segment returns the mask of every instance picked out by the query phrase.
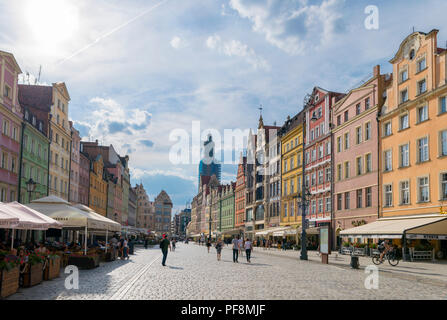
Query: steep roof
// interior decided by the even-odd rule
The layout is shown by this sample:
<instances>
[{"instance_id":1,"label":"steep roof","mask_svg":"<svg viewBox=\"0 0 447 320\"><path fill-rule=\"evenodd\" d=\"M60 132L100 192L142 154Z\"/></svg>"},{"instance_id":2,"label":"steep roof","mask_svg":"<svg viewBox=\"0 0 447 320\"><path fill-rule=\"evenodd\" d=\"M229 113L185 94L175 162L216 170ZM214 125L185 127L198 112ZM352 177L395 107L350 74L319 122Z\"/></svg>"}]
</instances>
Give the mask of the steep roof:
<instances>
[{"instance_id":1,"label":"steep roof","mask_svg":"<svg viewBox=\"0 0 447 320\"><path fill-rule=\"evenodd\" d=\"M35 108L43 111L50 112L52 103L53 93L53 88L50 86L25 85L24 85L19 84L18 87L19 88L18 93L19 102L22 107L29 108Z\"/></svg>"}]
</instances>

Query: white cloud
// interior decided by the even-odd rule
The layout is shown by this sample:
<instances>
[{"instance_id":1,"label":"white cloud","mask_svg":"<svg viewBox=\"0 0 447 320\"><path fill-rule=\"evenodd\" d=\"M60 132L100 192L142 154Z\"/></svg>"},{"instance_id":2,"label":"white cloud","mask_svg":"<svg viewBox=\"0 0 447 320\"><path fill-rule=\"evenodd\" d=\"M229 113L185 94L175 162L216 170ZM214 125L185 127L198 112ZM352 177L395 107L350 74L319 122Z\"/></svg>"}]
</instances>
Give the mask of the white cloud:
<instances>
[{"instance_id":1,"label":"white cloud","mask_svg":"<svg viewBox=\"0 0 447 320\"><path fill-rule=\"evenodd\" d=\"M187 41L177 36L174 36L170 42L171 46L175 49L179 49L187 47L188 45Z\"/></svg>"},{"instance_id":2,"label":"white cloud","mask_svg":"<svg viewBox=\"0 0 447 320\"><path fill-rule=\"evenodd\" d=\"M254 50L241 42L237 40L232 40L223 42L219 35L214 35L207 38L206 45L209 49L216 50L220 53L230 57L234 56L244 58L245 61L252 65L254 69L270 70L270 66L267 61L263 58L257 55Z\"/></svg>"},{"instance_id":3,"label":"white cloud","mask_svg":"<svg viewBox=\"0 0 447 320\"><path fill-rule=\"evenodd\" d=\"M340 22L341 15L337 9L344 0L321 0L319 4L309 4L309 1L305 0L283 2L279 0L275 0L264 2L252 2L248 0L230 0L230 7L238 12L240 17L249 19L252 23L252 28L256 33L264 34L267 41L282 50L291 55L303 54L310 50L318 48L328 43L341 25Z\"/></svg>"}]
</instances>

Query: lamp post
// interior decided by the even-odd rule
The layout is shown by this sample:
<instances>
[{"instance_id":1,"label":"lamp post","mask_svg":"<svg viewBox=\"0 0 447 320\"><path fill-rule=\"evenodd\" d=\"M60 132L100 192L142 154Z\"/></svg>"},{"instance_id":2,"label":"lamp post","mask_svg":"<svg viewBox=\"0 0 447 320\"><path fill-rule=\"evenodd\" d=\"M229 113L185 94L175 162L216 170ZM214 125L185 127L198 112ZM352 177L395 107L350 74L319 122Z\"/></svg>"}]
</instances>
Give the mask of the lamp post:
<instances>
[{"instance_id":1,"label":"lamp post","mask_svg":"<svg viewBox=\"0 0 447 320\"><path fill-rule=\"evenodd\" d=\"M31 195L33 191L34 193L36 186L36 181L35 183L31 177L26 183L28 195L29 195L29 203L31 203Z\"/></svg>"}]
</instances>

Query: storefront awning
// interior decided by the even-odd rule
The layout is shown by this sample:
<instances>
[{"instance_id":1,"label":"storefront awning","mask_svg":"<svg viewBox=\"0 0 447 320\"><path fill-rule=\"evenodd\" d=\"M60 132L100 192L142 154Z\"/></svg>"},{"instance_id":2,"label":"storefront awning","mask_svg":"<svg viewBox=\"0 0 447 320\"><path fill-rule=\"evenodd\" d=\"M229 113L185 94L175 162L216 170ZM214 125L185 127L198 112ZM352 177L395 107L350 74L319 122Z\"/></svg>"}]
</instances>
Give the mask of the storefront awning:
<instances>
[{"instance_id":1,"label":"storefront awning","mask_svg":"<svg viewBox=\"0 0 447 320\"><path fill-rule=\"evenodd\" d=\"M410 238L415 238L427 236L447 237L447 216L437 215L418 215L412 216L387 218L383 218L371 223L357 227L341 231L339 236L359 238L378 238L401 239L404 233Z\"/></svg>"},{"instance_id":2,"label":"storefront awning","mask_svg":"<svg viewBox=\"0 0 447 320\"><path fill-rule=\"evenodd\" d=\"M274 236L277 236L274 234L278 234L278 236L282 236L284 234L280 232L282 232L285 230L292 228L288 226L286 227L282 226L284 227L278 227L267 229L261 230L263 231L256 232L256 236L263 236L271 234Z\"/></svg>"}]
</instances>

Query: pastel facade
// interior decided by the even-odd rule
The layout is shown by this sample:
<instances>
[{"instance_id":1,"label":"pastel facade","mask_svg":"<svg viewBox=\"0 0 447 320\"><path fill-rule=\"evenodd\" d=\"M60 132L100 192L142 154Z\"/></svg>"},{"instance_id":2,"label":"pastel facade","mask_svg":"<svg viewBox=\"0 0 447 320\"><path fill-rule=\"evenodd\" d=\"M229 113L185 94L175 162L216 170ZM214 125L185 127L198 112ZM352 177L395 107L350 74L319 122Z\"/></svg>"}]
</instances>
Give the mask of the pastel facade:
<instances>
[{"instance_id":1,"label":"pastel facade","mask_svg":"<svg viewBox=\"0 0 447 320\"><path fill-rule=\"evenodd\" d=\"M22 72L13 55L6 52L0 51L0 123L1 127L0 144L0 201L5 202L17 201L18 197L18 183L21 130L21 125L23 114L18 99L18 75Z\"/></svg>"},{"instance_id":2,"label":"pastel facade","mask_svg":"<svg viewBox=\"0 0 447 320\"><path fill-rule=\"evenodd\" d=\"M380 193L381 216L385 217L430 214L439 214L441 205L447 201L447 108L446 104L447 90L447 66L446 62L447 50L438 48L437 43L438 30L433 30L427 34L422 32L415 32L408 36L401 44L394 58L389 61L393 67L392 83L387 90L387 98L384 104L380 119L381 157L380 161L381 167L380 183L383 187Z\"/></svg>"},{"instance_id":3,"label":"pastel facade","mask_svg":"<svg viewBox=\"0 0 447 320\"><path fill-rule=\"evenodd\" d=\"M79 176L78 191L79 203L84 205L89 206L89 200L90 178L90 160L87 153L86 155L82 150L82 143L81 146L81 151L79 157L80 161L79 162Z\"/></svg>"},{"instance_id":4,"label":"pastel facade","mask_svg":"<svg viewBox=\"0 0 447 320\"><path fill-rule=\"evenodd\" d=\"M68 117L70 97L65 83L54 83L52 87L52 101L50 123L49 129L50 145L50 173L49 194L57 196L68 201L69 195L69 183L70 173L69 168L70 156L71 134Z\"/></svg>"},{"instance_id":5,"label":"pastel facade","mask_svg":"<svg viewBox=\"0 0 447 320\"><path fill-rule=\"evenodd\" d=\"M137 184L134 190L137 196L137 227L147 229L145 230L155 231L155 212L153 204L149 199L149 197L146 192L142 184Z\"/></svg>"},{"instance_id":6,"label":"pastel facade","mask_svg":"<svg viewBox=\"0 0 447 320\"><path fill-rule=\"evenodd\" d=\"M218 232L226 232L234 230L235 220L235 192L236 184L234 183L222 186L221 197L219 203L219 221Z\"/></svg>"},{"instance_id":7,"label":"pastel facade","mask_svg":"<svg viewBox=\"0 0 447 320\"><path fill-rule=\"evenodd\" d=\"M281 226L296 226L301 225L302 218L300 212L297 199L301 197L302 187L303 155L303 119L304 113L301 112L291 119L289 117L286 122L280 130L281 144L281 190L281 218L280 222Z\"/></svg>"},{"instance_id":8,"label":"pastel facade","mask_svg":"<svg viewBox=\"0 0 447 320\"><path fill-rule=\"evenodd\" d=\"M163 190L162 190L159 195L155 198L154 202L155 212L155 231L162 233L169 233L171 225L171 216L173 204L168 194Z\"/></svg>"},{"instance_id":9,"label":"pastel facade","mask_svg":"<svg viewBox=\"0 0 447 320\"><path fill-rule=\"evenodd\" d=\"M247 158L241 154L237 173L235 195L235 228L242 231L244 227L245 223L244 224L245 216L245 201L246 191L245 187L246 181L246 175L245 170L247 163Z\"/></svg>"},{"instance_id":10,"label":"pastel facade","mask_svg":"<svg viewBox=\"0 0 447 320\"><path fill-rule=\"evenodd\" d=\"M79 187L80 173L80 144L81 138L78 131L73 126L73 122L69 121L71 132L72 141L71 150L71 154L70 177L70 196L69 201L75 203L80 203Z\"/></svg>"},{"instance_id":11,"label":"pastel facade","mask_svg":"<svg viewBox=\"0 0 447 320\"><path fill-rule=\"evenodd\" d=\"M334 188L333 192L334 214L334 233L336 237L340 231L375 221L378 217L379 210L379 142L377 118L384 101L383 97L387 76L380 74L380 66L375 66L372 78L359 87L352 90L342 99L334 105L332 115L334 146L333 160L334 166ZM340 246L340 238L334 238Z\"/></svg>"},{"instance_id":12,"label":"pastel facade","mask_svg":"<svg viewBox=\"0 0 447 320\"><path fill-rule=\"evenodd\" d=\"M104 178L104 162L102 157L100 154L94 158L90 158L91 163L90 174L90 179L89 202L89 207L97 213L102 215L105 217L107 214L107 184Z\"/></svg>"}]
</instances>

